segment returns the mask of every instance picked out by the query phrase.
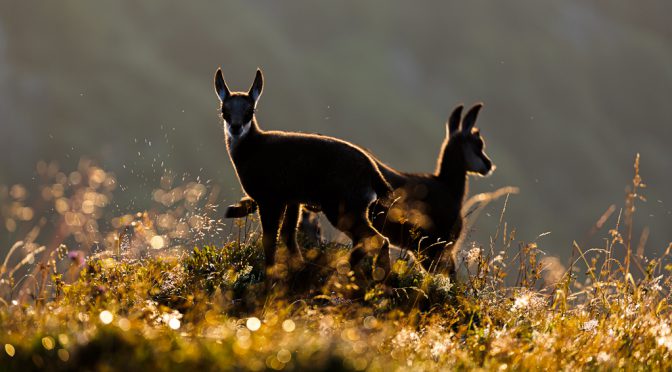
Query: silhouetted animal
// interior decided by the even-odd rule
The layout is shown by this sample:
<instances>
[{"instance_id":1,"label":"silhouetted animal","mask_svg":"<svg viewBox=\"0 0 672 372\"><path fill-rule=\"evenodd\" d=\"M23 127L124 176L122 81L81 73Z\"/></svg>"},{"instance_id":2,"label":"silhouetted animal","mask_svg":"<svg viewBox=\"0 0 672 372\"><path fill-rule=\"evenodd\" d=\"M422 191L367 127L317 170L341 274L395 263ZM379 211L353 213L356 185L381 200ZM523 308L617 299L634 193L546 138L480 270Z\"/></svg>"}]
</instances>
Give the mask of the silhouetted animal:
<instances>
[{"instance_id":1,"label":"silhouetted animal","mask_svg":"<svg viewBox=\"0 0 672 372\"><path fill-rule=\"evenodd\" d=\"M467 175L471 173L485 176L492 172L495 167L485 153L484 141L475 125L482 103L472 107L462 120L463 105L458 106L454 109L446 126L446 135L437 160L436 170L433 174L400 172L385 164L370 154L387 180L395 190L394 194L395 202L374 203L370 213L375 227L391 240L393 244L415 251L420 251L418 256L424 268L429 271L435 268L445 254L446 268L451 276L455 276L453 249L462 229L461 209L468 185ZM229 208L230 217L241 216L254 211L254 201L242 202Z\"/></svg>"},{"instance_id":2,"label":"silhouetted animal","mask_svg":"<svg viewBox=\"0 0 672 372\"><path fill-rule=\"evenodd\" d=\"M495 168L486 154L484 141L475 125L482 104L473 105L461 121L463 106L459 106L454 109L448 121L446 135L437 160L436 170L433 174L400 172L376 160L380 170L395 190L395 202L388 206L376 203L371 211L374 225L396 245L415 251L419 250L419 260L428 271L433 271L444 256L449 274L454 278L455 270L453 250L462 230L462 219L461 210L468 186L467 174L489 175Z\"/></svg>"},{"instance_id":3,"label":"silhouetted animal","mask_svg":"<svg viewBox=\"0 0 672 372\"><path fill-rule=\"evenodd\" d=\"M222 73L218 68L215 77L215 88L221 103L221 112L224 123L227 148L243 190L258 205L262 228L262 240L267 271L275 265L276 244L281 220L286 227L280 235L295 260L302 260L301 253L296 242L296 230L301 204L312 205L322 210L332 224L345 233L353 240L353 251L350 258L353 267L373 245L380 249L378 264L389 273L389 241L373 227L368 217L368 207L379 197L386 197L392 190L370 156L357 147L345 141L320 135L275 131L265 131L259 128L255 115L255 109L263 87L263 76L261 70L257 70L255 79L248 92L231 92L225 83Z\"/></svg>"}]
</instances>

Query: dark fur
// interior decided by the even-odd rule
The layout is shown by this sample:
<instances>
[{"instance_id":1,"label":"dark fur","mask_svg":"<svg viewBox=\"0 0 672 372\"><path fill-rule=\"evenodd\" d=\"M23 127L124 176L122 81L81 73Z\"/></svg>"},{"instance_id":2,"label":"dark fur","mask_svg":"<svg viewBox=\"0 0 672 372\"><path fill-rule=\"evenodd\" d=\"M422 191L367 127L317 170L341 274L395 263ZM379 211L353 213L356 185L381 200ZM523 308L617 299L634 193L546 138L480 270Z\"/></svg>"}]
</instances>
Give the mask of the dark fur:
<instances>
[{"instance_id":1,"label":"dark fur","mask_svg":"<svg viewBox=\"0 0 672 372\"><path fill-rule=\"evenodd\" d=\"M452 251L461 233L462 227L461 207L468 187L467 173L478 171L469 166L464 153L470 153L480 158L484 165L479 174L485 175L492 171L493 165L484 152L484 142L478 130L473 129L482 104L478 104L470 109L462 122L461 116L463 107L459 106L454 110L447 124L447 134L438 157L436 170L433 174L400 172L385 164L370 154L387 180L395 190L393 202L375 203L371 210L371 218L375 227L394 244L414 251L420 249L421 264L428 270L435 268L444 254L448 272L454 276L455 268ZM249 203L242 203L228 208L242 216L248 211L253 212L255 207Z\"/></svg>"},{"instance_id":2,"label":"dark fur","mask_svg":"<svg viewBox=\"0 0 672 372\"><path fill-rule=\"evenodd\" d=\"M276 131L264 131L260 129L254 115L254 109L263 87L263 75L259 69L254 82L248 93L230 93L219 68L215 77L215 87L222 103L221 110L225 124L227 148L240 182L246 194L258 205L262 227L262 238L267 268L271 268L275 263L276 242L281 222L285 225L281 236L294 258L301 260L301 254L296 243L295 231L299 218L301 204L313 205L323 211L331 223L353 239L354 250L351 256L351 265L356 264L366 251L365 244L368 239L378 237L380 249L379 264L389 272L388 240L375 230L368 218L368 207L377 197L386 197L392 190L370 156L354 145L338 139L319 135ZM242 138L232 139L241 133L246 133Z\"/></svg>"},{"instance_id":3,"label":"dark fur","mask_svg":"<svg viewBox=\"0 0 672 372\"><path fill-rule=\"evenodd\" d=\"M374 225L396 245L413 250L420 249L421 264L428 270L433 269L443 258L447 265L448 272L454 277L455 269L452 251L461 234L463 222L461 214L462 204L468 188L467 173L489 174L493 168L492 161L484 154L484 142L478 131L473 129L479 111L482 105L478 104L471 108L461 122L462 105L456 108L449 119L447 134L438 157L436 171L432 174L422 174L402 172L397 171L376 159L380 170L395 190L396 201L390 206L385 206L378 203L372 209ZM482 168L473 169L466 158L467 154L471 154L480 160Z\"/></svg>"}]
</instances>

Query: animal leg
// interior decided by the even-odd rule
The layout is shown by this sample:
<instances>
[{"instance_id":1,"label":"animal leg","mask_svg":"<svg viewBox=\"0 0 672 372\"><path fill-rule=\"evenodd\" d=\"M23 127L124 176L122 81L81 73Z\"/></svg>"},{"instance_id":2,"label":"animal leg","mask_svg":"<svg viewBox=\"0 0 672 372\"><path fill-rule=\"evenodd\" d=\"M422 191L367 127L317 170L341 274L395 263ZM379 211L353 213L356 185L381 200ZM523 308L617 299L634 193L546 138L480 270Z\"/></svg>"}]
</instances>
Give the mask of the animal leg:
<instances>
[{"instance_id":1,"label":"animal leg","mask_svg":"<svg viewBox=\"0 0 672 372\"><path fill-rule=\"evenodd\" d=\"M280 239L287 247L293 259L299 262L303 261L302 255L296 239L297 231L297 226L301 213L300 204L289 204L286 208L282 225L280 232Z\"/></svg>"},{"instance_id":2,"label":"animal leg","mask_svg":"<svg viewBox=\"0 0 672 372\"><path fill-rule=\"evenodd\" d=\"M267 275L271 273L275 262L276 245L281 218L284 211L284 207L275 205L259 205L259 211L262 228L262 244L264 249L266 269Z\"/></svg>"},{"instance_id":3,"label":"animal leg","mask_svg":"<svg viewBox=\"0 0 672 372\"><path fill-rule=\"evenodd\" d=\"M350 264L352 268L370 251L374 249L378 249L378 259L375 266L381 267L387 275L391 270L391 265L389 249L389 240L377 231L366 217L366 213L355 217L354 221L352 221L352 225L351 231L353 243L353 250L350 257Z\"/></svg>"}]
</instances>

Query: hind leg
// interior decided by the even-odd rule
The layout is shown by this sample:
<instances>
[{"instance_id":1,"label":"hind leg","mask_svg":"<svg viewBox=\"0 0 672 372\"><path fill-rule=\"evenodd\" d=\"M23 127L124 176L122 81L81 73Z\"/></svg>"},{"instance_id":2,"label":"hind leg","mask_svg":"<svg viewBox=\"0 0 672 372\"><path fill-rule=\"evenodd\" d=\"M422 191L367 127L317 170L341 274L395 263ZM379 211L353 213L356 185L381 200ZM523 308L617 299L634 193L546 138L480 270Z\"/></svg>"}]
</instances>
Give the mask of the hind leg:
<instances>
[{"instance_id":1,"label":"hind leg","mask_svg":"<svg viewBox=\"0 0 672 372\"><path fill-rule=\"evenodd\" d=\"M322 211L325 215L331 224L351 238L353 242L353 250L350 255L349 263L352 268L361 261L362 258L367 255L372 246L379 248L379 256L377 264L384 269L386 273L389 273L391 267L389 253L389 240L379 233L372 225L368 217L368 206L370 202L362 201L358 203L351 203L347 206L342 204L340 206L335 204L327 205L323 205Z\"/></svg>"},{"instance_id":2,"label":"hind leg","mask_svg":"<svg viewBox=\"0 0 672 372\"><path fill-rule=\"evenodd\" d=\"M350 264L352 268L368 253L373 250L378 249L378 258L375 266L382 268L387 275L391 270L391 265L389 249L389 240L378 232L371 224L367 217L368 212L364 211L363 213L346 215L343 217L348 220L341 222L350 226L349 233L353 241L353 250L350 257Z\"/></svg>"},{"instance_id":3,"label":"hind leg","mask_svg":"<svg viewBox=\"0 0 672 372\"><path fill-rule=\"evenodd\" d=\"M303 240L304 244L310 247L319 247L322 242L322 238L321 225L319 218L318 213L304 208L302 208L298 230L303 236Z\"/></svg>"},{"instance_id":4,"label":"hind leg","mask_svg":"<svg viewBox=\"0 0 672 372\"><path fill-rule=\"evenodd\" d=\"M275 264L275 259L276 245L281 218L284 211L284 206L260 204L259 207L259 212L262 228L262 244L264 249L267 278L270 275Z\"/></svg>"},{"instance_id":5,"label":"hind leg","mask_svg":"<svg viewBox=\"0 0 672 372\"><path fill-rule=\"evenodd\" d=\"M287 247L292 259L293 260L299 263L303 262L302 255L296 239L297 229L297 225L300 218L301 212L299 204L289 204L285 211L281 229L280 232L280 239Z\"/></svg>"}]
</instances>

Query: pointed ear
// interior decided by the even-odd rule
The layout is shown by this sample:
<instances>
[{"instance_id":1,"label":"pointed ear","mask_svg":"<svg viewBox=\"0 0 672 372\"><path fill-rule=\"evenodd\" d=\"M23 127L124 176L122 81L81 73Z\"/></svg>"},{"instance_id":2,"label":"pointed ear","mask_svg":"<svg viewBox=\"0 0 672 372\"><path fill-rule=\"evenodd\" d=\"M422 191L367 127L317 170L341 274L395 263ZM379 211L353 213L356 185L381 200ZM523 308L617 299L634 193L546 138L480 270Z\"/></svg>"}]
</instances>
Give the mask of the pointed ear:
<instances>
[{"instance_id":1,"label":"pointed ear","mask_svg":"<svg viewBox=\"0 0 672 372\"><path fill-rule=\"evenodd\" d=\"M463 108L463 104L462 106L461 104L455 108L450 116L448 121L447 124L447 129L448 129L447 133L448 135L453 134L458 132Z\"/></svg>"},{"instance_id":2,"label":"pointed ear","mask_svg":"<svg viewBox=\"0 0 672 372\"><path fill-rule=\"evenodd\" d=\"M248 95L255 101L255 105L260 96L262 92L263 88L263 76L262 72L258 67L256 74L255 79L253 83L248 92Z\"/></svg>"},{"instance_id":3,"label":"pointed ear","mask_svg":"<svg viewBox=\"0 0 672 372\"><path fill-rule=\"evenodd\" d=\"M470 133L472 128L474 127L480 110L483 106L483 103L478 103L471 108L466 114L462 123L462 132L466 133Z\"/></svg>"},{"instance_id":4,"label":"pointed ear","mask_svg":"<svg viewBox=\"0 0 672 372\"><path fill-rule=\"evenodd\" d=\"M215 89L220 101L223 101L231 95L231 93L223 77L222 73L221 68L218 68L215 75Z\"/></svg>"}]
</instances>

